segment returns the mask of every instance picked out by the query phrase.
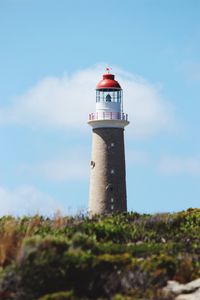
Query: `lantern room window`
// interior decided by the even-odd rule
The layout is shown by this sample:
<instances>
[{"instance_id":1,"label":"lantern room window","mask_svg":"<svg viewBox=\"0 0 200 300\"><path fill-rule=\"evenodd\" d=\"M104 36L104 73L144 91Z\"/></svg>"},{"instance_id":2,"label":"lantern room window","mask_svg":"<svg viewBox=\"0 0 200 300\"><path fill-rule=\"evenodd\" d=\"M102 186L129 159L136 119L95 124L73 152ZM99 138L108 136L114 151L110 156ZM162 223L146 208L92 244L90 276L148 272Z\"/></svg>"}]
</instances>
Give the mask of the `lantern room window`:
<instances>
[{"instance_id":1,"label":"lantern room window","mask_svg":"<svg viewBox=\"0 0 200 300\"><path fill-rule=\"evenodd\" d=\"M98 90L97 88L96 93L96 102L112 102L121 103L122 101L122 90L118 90L106 89Z\"/></svg>"},{"instance_id":2,"label":"lantern room window","mask_svg":"<svg viewBox=\"0 0 200 300\"><path fill-rule=\"evenodd\" d=\"M111 102L111 98L110 94L107 94L106 97L106 102Z\"/></svg>"}]
</instances>

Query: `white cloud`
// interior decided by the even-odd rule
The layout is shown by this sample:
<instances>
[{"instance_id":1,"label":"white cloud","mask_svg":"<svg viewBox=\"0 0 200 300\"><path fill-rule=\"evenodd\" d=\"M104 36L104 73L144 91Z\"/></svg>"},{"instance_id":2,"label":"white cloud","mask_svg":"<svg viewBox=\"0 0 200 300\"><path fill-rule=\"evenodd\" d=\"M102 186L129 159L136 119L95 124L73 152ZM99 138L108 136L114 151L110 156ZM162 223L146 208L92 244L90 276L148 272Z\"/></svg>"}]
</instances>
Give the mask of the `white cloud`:
<instances>
[{"instance_id":1,"label":"white cloud","mask_svg":"<svg viewBox=\"0 0 200 300\"><path fill-rule=\"evenodd\" d=\"M87 128L86 122L89 113L95 110L95 88L97 83L101 78L104 69L104 65L97 65L97 66L79 71L71 75L66 74L62 77L49 77L45 78L20 96L15 98L11 105L4 107L0 107L0 124L27 124L33 127L50 127L59 128L67 130L75 130L73 129L84 130ZM124 91L124 109L129 115L129 119L131 123L127 131L130 134L137 136L148 136L162 131L171 130L175 125L172 109L172 105L168 102L164 100L160 92L160 86L152 84L139 77L126 72L116 67L114 71L116 78L121 84Z\"/></svg>"},{"instance_id":2,"label":"white cloud","mask_svg":"<svg viewBox=\"0 0 200 300\"><path fill-rule=\"evenodd\" d=\"M170 175L178 175L182 174L189 175L200 175L200 155L193 156L189 157L169 156L168 157L167 155L162 157L159 163L159 171L162 173Z\"/></svg>"},{"instance_id":3,"label":"white cloud","mask_svg":"<svg viewBox=\"0 0 200 300\"><path fill-rule=\"evenodd\" d=\"M35 165L24 165L20 167L19 172L28 176L41 177L54 182L62 182L75 181L84 180L89 178L89 158L86 149L80 149L69 149L59 158L55 158L41 162Z\"/></svg>"},{"instance_id":4,"label":"white cloud","mask_svg":"<svg viewBox=\"0 0 200 300\"><path fill-rule=\"evenodd\" d=\"M61 204L50 196L40 191L34 187L30 186L23 186L19 187L14 190L10 190L0 186L0 216L11 214L9 215L31 215L39 213L45 215L52 215L58 211L63 211L63 208Z\"/></svg>"}]
</instances>

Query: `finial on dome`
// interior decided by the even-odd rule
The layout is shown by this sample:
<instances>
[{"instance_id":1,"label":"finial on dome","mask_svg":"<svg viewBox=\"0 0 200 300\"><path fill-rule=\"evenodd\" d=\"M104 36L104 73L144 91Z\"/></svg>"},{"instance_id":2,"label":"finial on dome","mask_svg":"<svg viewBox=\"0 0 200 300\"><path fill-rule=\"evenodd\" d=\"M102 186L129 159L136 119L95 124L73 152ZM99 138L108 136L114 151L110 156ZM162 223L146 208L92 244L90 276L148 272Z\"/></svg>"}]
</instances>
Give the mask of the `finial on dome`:
<instances>
[{"instance_id":1,"label":"finial on dome","mask_svg":"<svg viewBox=\"0 0 200 300\"><path fill-rule=\"evenodd\" d=\"M110 74L110 70L112 70L112 68L110 67L106 67L107 74Z\"/></svg>"}]
</instances>

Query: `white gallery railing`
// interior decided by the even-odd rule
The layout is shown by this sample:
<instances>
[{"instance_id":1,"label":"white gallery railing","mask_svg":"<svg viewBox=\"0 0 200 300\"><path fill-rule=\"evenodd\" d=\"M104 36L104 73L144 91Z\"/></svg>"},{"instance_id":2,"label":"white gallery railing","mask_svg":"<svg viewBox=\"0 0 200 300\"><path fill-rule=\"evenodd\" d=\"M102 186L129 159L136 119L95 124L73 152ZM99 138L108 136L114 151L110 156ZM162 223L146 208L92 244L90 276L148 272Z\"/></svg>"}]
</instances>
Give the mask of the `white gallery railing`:
<instances>
[{"instance_id":1,"label":"white gallery railing","mask_svg":"<svg viewBox=\"0 0 200 300\"><path fill-rule=\"evenodd\" d=\"M119 112L96 112L94 113L90 113L89 116L89 121L100 120L121 120L128 121L128 114L126 114Z\"/></svg>"}]
</instances>

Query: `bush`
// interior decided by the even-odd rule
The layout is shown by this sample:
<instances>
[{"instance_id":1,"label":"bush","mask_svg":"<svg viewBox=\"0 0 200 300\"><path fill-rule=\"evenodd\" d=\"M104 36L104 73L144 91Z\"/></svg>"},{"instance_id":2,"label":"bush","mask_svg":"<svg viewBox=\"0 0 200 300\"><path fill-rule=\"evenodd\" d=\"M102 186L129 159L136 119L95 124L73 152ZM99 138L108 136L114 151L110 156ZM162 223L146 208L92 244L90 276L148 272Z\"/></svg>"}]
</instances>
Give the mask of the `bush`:
<instances>
[{"instance_id":1,"label":"bush","mask_svg":"<svg viewBox=\"0 0 200 300\"><path fill-rule=\"evenodd\" d=\"M173 214L140 215L136 213L127 213L104 216L96 216L91 219L83 216L71 217L62 217L58 215L51 219L39 216L18 218L8 217L0 218L0 299L4 300L67 299L144 299L162 299L159 292L169 279L175 279L184 282L198 278L200 274L200 247L199 243L200 235L200 209L190 209L189 210Z\"/></svg>"},{"instance_id":2,"label":"bush","mask_svg":"<svg viewBox=\"0 0 200 300\"><path fill-rule=\"evenodd\" d=\"M38 299L41 300L75 300L75 298L72 291L67 291L65 292L60 292L46 295Z\"/></svg>"}]
</instances>

